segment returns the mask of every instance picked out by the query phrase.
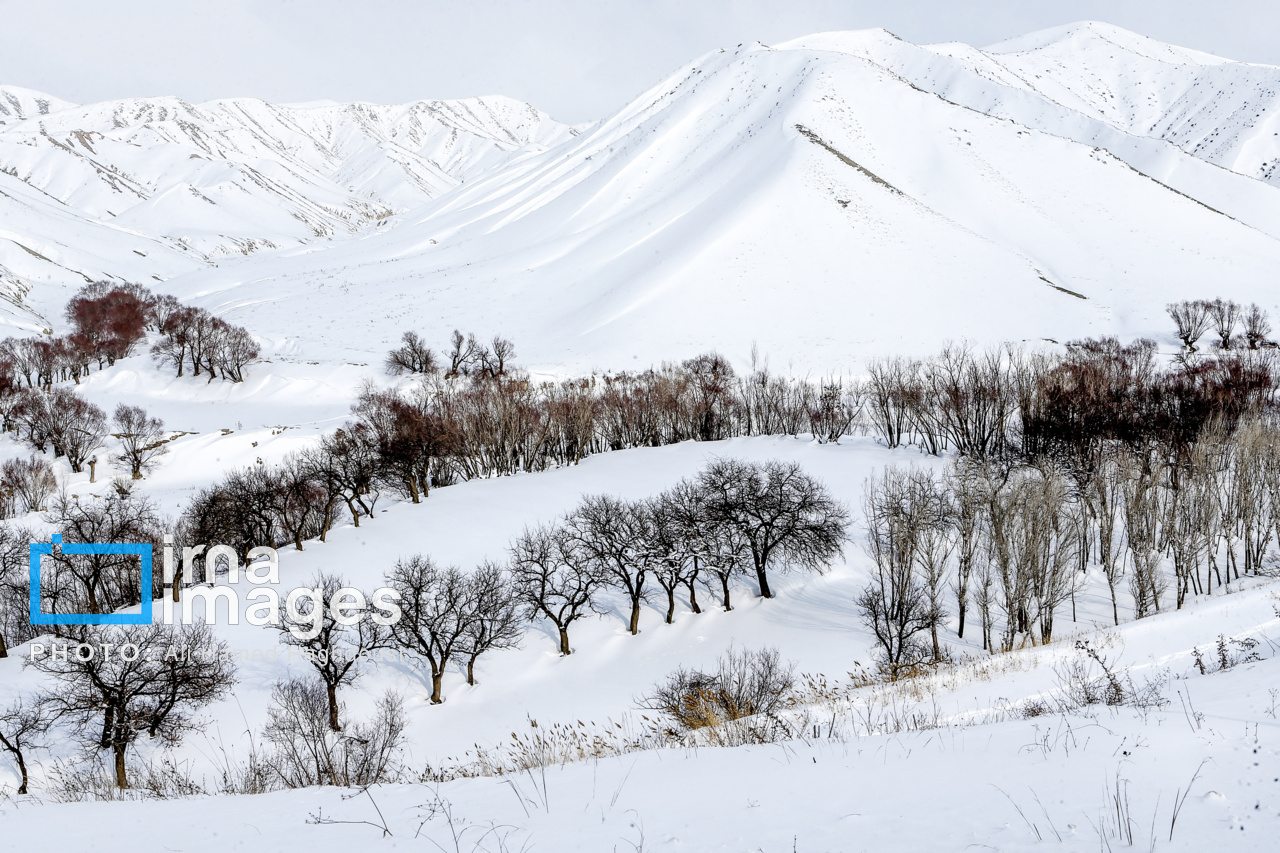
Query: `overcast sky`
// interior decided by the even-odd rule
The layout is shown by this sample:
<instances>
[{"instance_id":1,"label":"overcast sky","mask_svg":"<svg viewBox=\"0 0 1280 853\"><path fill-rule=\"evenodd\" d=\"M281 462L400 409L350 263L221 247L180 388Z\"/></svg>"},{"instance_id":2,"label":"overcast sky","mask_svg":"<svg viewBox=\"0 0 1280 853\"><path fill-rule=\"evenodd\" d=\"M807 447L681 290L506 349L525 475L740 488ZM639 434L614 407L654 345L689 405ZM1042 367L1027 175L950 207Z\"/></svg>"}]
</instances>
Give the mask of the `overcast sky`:
<instances>
[{"instance_id":1,"label":"overcast sky","mask_svg":"<svg viewBox=\"0 0 1280 853\"><path fill-rule=\"evenodd\" d=\"M1155 38L1241 60L1280 64L1280 2L1273 0L786 0L248 0L0 0L0 84L24 86L81 103L128 96L174 94L195 101L231 96L254 96L281 103L322 99L386 102L502 93L529 101L564 121L579 122L606 116L673 69L712 49L756 40L772 44L816 31L883 27L912 42L962 41L981 46L1030 31L1083 19L1105 20Z\"/></svg>"}]
</instances>

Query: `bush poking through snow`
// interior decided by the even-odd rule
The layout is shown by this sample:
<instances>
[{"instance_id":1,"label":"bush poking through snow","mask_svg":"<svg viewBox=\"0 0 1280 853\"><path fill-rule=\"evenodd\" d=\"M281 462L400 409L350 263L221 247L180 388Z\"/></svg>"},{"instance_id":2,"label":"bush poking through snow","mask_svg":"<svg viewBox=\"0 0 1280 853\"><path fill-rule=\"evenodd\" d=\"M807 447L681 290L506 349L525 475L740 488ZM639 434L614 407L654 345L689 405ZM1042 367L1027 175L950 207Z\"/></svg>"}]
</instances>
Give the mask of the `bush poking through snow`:
<instances>
[{"instance_id":1,"label":"bush poking through snow","mask_svg":"<svg viewBox=\"0 0 1280 853\"><path fill-rule=\"evenodd\" d=\"M794 683L794 666L783 662L777 649L770 647L756 650L730 650L718 659L717 668L710 673L680 667L638 702L641 708L662 712L671 720L676 734L719 726L749 718L768 717L781 709ZM768 726L767 720L755 720L754 726Z\"/></svg>"},{"instance_id":2,"label":"bush poking through snow","mask_svg":"<svg viewBox=\"0 0 1280 853\"><path fill-rule=\"evenodd\" d=\"M378 700L373 717L366 721L349 721L344 706L339 706L338 731L333 728L328 690L321 680L296 678L276 683L264 737L274 750L269 762L283 785L292 788L326 785L357 787L395 780L399 775L399 759L406 719L402 699L390 690Z\"/></svg>"}]
</instances>

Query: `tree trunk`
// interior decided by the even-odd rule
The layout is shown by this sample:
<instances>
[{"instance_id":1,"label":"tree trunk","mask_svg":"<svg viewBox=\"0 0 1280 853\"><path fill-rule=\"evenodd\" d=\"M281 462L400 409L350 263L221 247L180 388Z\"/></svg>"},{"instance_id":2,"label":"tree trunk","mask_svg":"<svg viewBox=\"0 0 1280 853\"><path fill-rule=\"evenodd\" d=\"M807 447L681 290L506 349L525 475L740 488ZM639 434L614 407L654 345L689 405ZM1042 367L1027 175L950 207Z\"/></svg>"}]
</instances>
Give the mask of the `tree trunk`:
<instances>
[{"instance_id":1,"label":"tree trunk","mask_svg":"<svg viewBox=\"0 0 1280 853\"><path fill-rule=\"evenodd\" d=\"M353 517L354 526L358 528L360 525L360 515L352 501L348 500L346 502Z\"/></svg>"},{"instance_id":2,"label":"tree trunk","mask_svg":"<svg viewBox=\"0 0 1280 853\"><path fill-rule=\"evenodd\" d=\"M442 682L443 670L432 672L432 694L430 700L432 704L442 704Z\"/></svg>"},{"instance_id":3,"label":"tree trunk","mask_svg":"<svg viewBox=\"0 0 1280 853\"><path fill-rule=\"evenodd\" d=\"M9 657L8 656L7 646L4 639L3 634L0 634L0 659Z\"/></svg>"},{"instance_id":4,"label":"tree trunk","mask_svg":"<svg viewBox=\"0 0 1280 853\"><path fill-rule=\"evenodd\" d=\"M113 746L115 771L117 786L123 790L129 787L126 774L125 759L126 744L122 742L116 742Z\"/></svg>"},{"instance_id":5,"label":"tree trunk","mask_svg":"<svg viewBox=\"0 0 1280 853\"><path fill-rule=\"evenodd\" d=\"M338 702L336 696L336 685L332 684L327 684L327 692L329 707L329 723L332 730L340 733L341 729L339 718Z\"/></svg>"},{"instance_id":6,"label":"tree trunk","mask_svg":"<svg viewBox=\"0 0 1280 853\"><path fill-rule=\"evenodd\" d=\"M19 749L13 750L14 757L19 769L20 775L20 785L17 791L18 795L24 795L29 793L28 788L28 771L22 751Z\"/></svg>"},{"instance_id":7,"label":"tree trunk","mask_svg":"<svg viewBox=\"0 0 1280 853\"><path fill-rule=\"evenodd\" d=\"M695 586L695 582L691 580L687 585L689 592L689 598L692 612L698 614L702 612L697 599Z\"/></svg>"},{"instance_id":8,"label":"tree trunk","mask_svg":"<svg viewBox=\"0 0 1280 853\"><path fill-rule=\"evenodd\" d=\"M966 603L962 600L958 606L958 618L959 622L958 627L958 638L963 639L964 635L966 611Z\"/></svg>"},{"instance_id":9,"label":"tree trunk","mask_svg":"<svg viewBox=\"0 0 1280 853\"><path fill-rule=\"evenodd\" d=\"M764 598L772 598L773 596L768 581L766 568L761 567L757 567L756 571L760 592L760 596Z\"/></svg>"},{"instance_id":10,"label":"tree trunk","mask_svg":"<svg viewBox=\"0 0 1280 853\"><path fill-rule=\"evenodd\" d=\"M467 681L468 685L473 686L475 685L474 670L474 666L477 656L473 655L469 657L467 665Z\"/></svg>"},{"instance_id":11,"label":"tree trunk","mask_svg":"<svg viewBox=\"0 0 1280 853\"><path fill-rule=\"evenodd\" d=\"M666 590L668 599L668 607L665 618L665 624L673 624L673 617L676 604L675 599L675 586L673 586Z\"/></svg>"},{"instance_id":12,"label":"tree trunk","mask_svg":"<svg viewBox=\"0 0 1280 853\"><path fill-rule=\"evenodd\" d=\"M101 748L108 748L111 744L111 735L115 720L114 706L108 705L105 710L103 728L99 744Z\"/></svg>"},{"instance_id":13,"label":"tree trunk","mask_svg":"<svg viewBox=\"0 0 1280 853\"><path fill-rule=\"evenodd\" d=\"M562 656L571 654L571 649L569 643L569 636L566 628L562 626L563 627L559 627L560 641L560 648Z\"/></svg>"},{"instance_id":14,"label":"tree trunk","mask_svg":"<svg viewBox=\"0 0 1280 853\"><path fill-rule=\"evenodd\" d=\"M406 477L404 482L410 493L412 501L412 503L416 504L420 503L419 491L412 477Z\"/></svg>"},{"instance_id":15,"label":"tree trunk","mask_svg":"<svg viewBox=\"0 0 1280 853\"><path fill-rule=\"evenodd\" d=\"M723 594L723 603L725 611L728 612L732 610L729 585L729 578L727 574L722 574L721 578Z\"/></svg>"},{"instance_id":16,"label":"tree trunk","mask_svg":"<svg viewBox=\"0 0 1280 853\"><path fill-rule=\"evenodd\" d=\"M629 624L629 632L633 635L637 635L639 628L639 622L641 610L640 605L640 598L637 596L631 599L632 606Z\"/></svg>"}]
</instances>

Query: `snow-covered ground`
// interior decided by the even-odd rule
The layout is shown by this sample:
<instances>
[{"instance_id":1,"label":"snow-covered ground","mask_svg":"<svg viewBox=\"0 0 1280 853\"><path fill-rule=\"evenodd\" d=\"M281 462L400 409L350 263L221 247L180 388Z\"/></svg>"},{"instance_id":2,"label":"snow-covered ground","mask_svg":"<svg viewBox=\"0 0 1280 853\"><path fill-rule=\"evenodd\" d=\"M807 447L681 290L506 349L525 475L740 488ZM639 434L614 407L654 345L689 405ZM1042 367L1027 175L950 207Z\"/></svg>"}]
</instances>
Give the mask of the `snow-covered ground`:
<instances>
[{"instance_id":1,"label":"snow-covered ground","mask_svg":"<svg viewBox=\"0 0 1280 853\"><path fill-rule=\"evenodd\" d=\"M195 491L231 468L274 462L342 423L362 381L379 380L384 352L409 327L439 347L453 328L512 338L522 364L548 375L643 368L717 347L742 366L754 348L794 375L863 370L868 357L933 352L947 338L1044 344L1093 334L1148 335L1172 345L1167 301L1222 295L1279 312L1280 192L1275 181L1278 69L1218 60L1099 25L1077 25L989 49L910 45L880 31L816 35L772 48L756 44L699 58L597 125L569 129L527 105L496 98L387 107L141 99L81 107L15 88L0 91L0 313L15 333L62 331L61 304L88 279L138 280L247 326L264 348L242 384L167 375L142 354L87 376L77 390L100 407L140 404L181 437L139 488L175 518ZM922 681L853 688L847 675L869 665L873 643L852 602L869 575L857 516L866 478L887 465L945 465L911 448L890 451L861 434L824 446L804 438L756 438L611 452L569 468L439 488L420 506L382 498L374 518L280 555L285 588L328 570L371 589L399 558L419 553L466 569L503 555L515 534L569 510L583 494L654 495L718 457L797 461L854 511L853 541L828 573L779 577L772 601L740 581L732 613L704 593L699 615L682 603L671 626L646 605L638 637L626 633L621 602L571 628L575 654L562 658L544 624L531 624L520 648L482 657L474 688L450 670L443 705L429 705L429 677L409 663L381 662L341 696L360 718L387 687L404 694L409 716L406 766L413 772L497 749L538 726L643 727L636 698L676 666L709 667L726 649L774 646L802 672L833 686L787 712L805 736L765 746L634 751L511 777L378 787L363 796L331 789L151 802L55 803L41 789L51 767L79 754L65 738L37 755L33 796L0 798L0 851L62 846L101 850L654 850L829 851L1031 849L1273 850L1280 823L1280 587L1256 578L1136 623L1122 590L1120 627L1111 627L1106 587L1096 575L1059 620L1054 644L989 657L951 623L943 638L959 662ZM236 688L169 757L212 789L226 756L243 757L264 721L273 683L306 665L248 657ZM1028 717L1026 707L1058 700L1081 638L1137 681L1156 683L1167 704L1146 709L1100 706ZM1202 676L1192 649L1212 658L1219 637L1256 639L1259 660ZM0 662L0 705L42 684L20 648ZM231 649L267 651L277 640L267 628L217 625ZM99 482L58 470L70 494L106 494L113 471L99 465ZM5 435L0 458L29 453ZM0 789L17 779L0 758ZM138 760L166 757L144 743Z\"/></svg>"}]
</instances>

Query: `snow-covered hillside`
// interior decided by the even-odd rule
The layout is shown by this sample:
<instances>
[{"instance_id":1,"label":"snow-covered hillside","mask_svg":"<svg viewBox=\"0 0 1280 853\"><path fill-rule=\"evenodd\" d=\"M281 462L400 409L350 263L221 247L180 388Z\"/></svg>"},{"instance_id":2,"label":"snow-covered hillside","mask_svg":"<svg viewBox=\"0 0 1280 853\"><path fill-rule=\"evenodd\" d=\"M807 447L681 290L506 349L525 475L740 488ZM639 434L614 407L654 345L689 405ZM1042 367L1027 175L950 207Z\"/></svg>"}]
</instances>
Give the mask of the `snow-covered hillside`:
<instances>
[{"instance_id":1,"label":"snow-covered hillside","mask_svg":"<svg viewBox=\"0 0 1280 853\"><path fill-rule=\"evenodd\" d=\"M23 89L0 87L0 237L0 281L8 301L38 310L56 301L62 285L106 278L156 282L215 262L219 257L366 233L395 213L414 208L507 159L539 151L571 137L573 131L529 105L499 96L455 101L422 101L403 105L335 104L275 105L252 99L230 99L195 106L175 98L142 98L78 106Z\"/></svg>"},{"instance_id":2,"label":"snow-covered hillside","mask_svg":"<svg viewBox=\"0 0 1280 853\"><path fill-rule=\"evenodd\" d=\"M162 333L145 331L131 354L47 381L111 413L128 404L165 454L136 481L119 457L129 429L103 426L93 468L74 473L30 414L43 391L5 392L20 428L0 434L0 463L44 459L69 500L100 507L131 488L173 521L233 470L251 485L208 500L279 522L328 504L323 540L279 537L281 589L303 586L325 571L372 590L401 559L422 553L468 574L484 560L504 561L525 529L561 518L587 494L648 499L720 460L798 463L850 514L843 552L818 571L773 569L776 598L760 598L751 572L733 578L734 609L715 606L716 583L677 590L671 624L653 576L635 636L626 629L630 603L618 585L596 588L592 612L570 626L573 654L560 655L556 630L539 614L519 626L519 643L483 654L470 685L456 655L442 677L443 704L430 703L431 674L418 659L361 663L361 679L335 689L354 721L368 719L384 689L405 699L403 771L366 793L315 787L222 797L263 739L279 681L313 674L272 628L221 619L209 630L238 654L235 689L198 708L181 741L139 736L129 744L129 773L190 782L184 796L162 802L90 802L72 790L102 755L98 697L77 732L63 718L30 750L32 795L16 796L17 762L0 749L0 853L58 845L98 850L734 850L1272 850L1280 815L1280 601L1272 528L1280 505L1280 460L1264 439L1181 447L1178 487L1151 458L1107 457L1083 484L1041 458L992 464L986 503L966 528L955 483L930 523L956 552L937 561L936 658L901 680L871 674L883 652L858 601L874 576L863 509L869 479L891 466L939 472L954 460L878 439L870 416L852 414L848 384L800 397L784 378L865 372L869 358L932 353L949 338L1041 348L1084 336L1156 337L1161 365L1177 347L1165 303L1221 295L1280 315L1279 69L1220 60L1100 24L1076 24L988 48L912 45L882 30L818 34L776 46L746 45L701 56L594 125L568 128L528 105L498 97L383 105L143 98L80 106L16 87L0 87L0 334L64 334L64 303L86 281L134 280L245 327L262 346L242 381L176 372L149 355ZM678 666L710 670L727 650L775 646L800 674L768 737L739 748L711 747L716 725L662 737L639 700ZM387 350L409 329L440 350L453 329L512 339L518 365L541 377L648 368L718 348L738 368L761 355L776 379L668 370L669 385L593 379L591 400L560 386L456 377L438 397L382 369ZM350 500L375 502L357 526L343 510L346 492L309 461L290 495L271 472L345 423L370 383L424 400L386 446L363 437L314 458L350 460ZM718 398L713 379L750 391L761 409L787 410L790 434L681 442L650 426L612 443L606 419L677 420L677 393L746 411L745 396ZM1011 431L1034 356L985 378L887 402L899 418L933 417L998 389ZM15 644L0 661L0 712L59 683L28 665L31 644ZM995 511L1029 523L1017 579L996 579ZM503 763L545 732L530 772L496 777L476 762ZM58 522L11 499L11 520L43 538ZM421 505L394 496L401 480L439 476ZM544 460L463 469L497 433L495 456ZM854 419L836 442L804 434L844 412ZM1054 628L1022 625L1034 583ZM26 578L26 539L4 552L6 577ZM960 549L972 545L973 585L958 595ZM525 447L559 442L594 455L541 456ZM988 651L981 639L984 628L1005 628L1007 651ZM1233 579L1225 555L1262 541ZM402 443L429 455L390 471ZM1171 587L1135 582L1139 562ZM208 535L245 533L248 514ZM1194 562L1196 589L1173 588ZM1045 491L1000 491L1024 478ZM1221 385L1233 403L1260 397Z\"/></svg>"},{"instance_id":3,"label":"snow-covered hillside","mask_svg":"<svg viewBox=\"0 0 1280 853\"><path fill-rule=\"evenodd\" d=\"M752 346L798 369L837 371L883 349L932 349L946 338L1056 340L1111 332L1168 338L1162 306L1171 299L1220 295L1276 307L1271 279L1280 259L1280 194L1268 176L1277 156L1276 68L1219 60L1095 23L1031 35L985 51L959 45L916 47L879 30L811 36L778 47L746 46L700 58L579 136L528 106L496 98L387 107L344 105L273 106L244 98L196 106L163 97L76 107L21 90L8 90L0 138L0 260L8 297L57 325L59 304L86 276L143 280L246 324L273 349L324 361L374 359L407 327L439 340L455 326L511 337L527 363L555 372L627 367L718 346L741 364ZM15 321L39 326L30 313L8 310Z\"/></svg>"}]
</instances>

